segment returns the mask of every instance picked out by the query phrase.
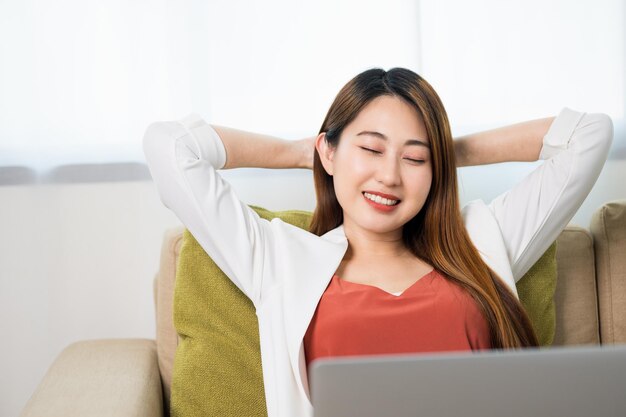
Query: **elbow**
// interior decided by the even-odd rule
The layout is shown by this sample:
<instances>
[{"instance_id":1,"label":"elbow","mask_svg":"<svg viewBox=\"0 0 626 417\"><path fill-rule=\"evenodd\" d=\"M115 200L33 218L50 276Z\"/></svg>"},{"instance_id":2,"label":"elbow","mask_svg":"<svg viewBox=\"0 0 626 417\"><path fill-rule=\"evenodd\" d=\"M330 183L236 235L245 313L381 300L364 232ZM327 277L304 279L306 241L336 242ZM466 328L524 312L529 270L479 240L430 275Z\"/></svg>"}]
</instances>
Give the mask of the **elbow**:
<instances>
[{"instance_id":1,"label":"elbow","mask_svg":"<svg viewBox=\"0 0 626 417\"><path fill-rule=\"evenodd\" d=\"M607 156L612 143L614 135L614 128L612 120L607 114L603 113L594 113L589 115L591 119L590 121L593 125L595 129L594 135L605 152Z\"/></svg>"},{"instance_id":2,"label":"elbow","mask_svg":"<svg viewBox=\"0 0 626 417\"><path fill-rule=\"evenodd\" d=\"M159 129L159 122L153 122L147 127L144 133L142 141L144 152L151 146L154 141L156 136L157 136Z\"/></svg>"},{"instance_id":3,"label":"elbow","mask_svg":"<svg viewBox=\"0 0 626 417\"><path fill-rule=\"evenodd\" d=\"M145 158L147 163L150 168L157 166L168 167L176 157L174 149L178 139L187 134L180 124L173 122L153 122L147 127L142 140L142 145ZM181 154L181 156L186 156L189 152ZM173 165L177 165L176 161Z\"/></svg>"},{"instance_id":4,"label":"elbow","mask_svg":"<svg viewBox=\"0 0 626 417\"><path fill-rule=\"evenodd\" d=\"M154 159L154 158L158 153L158 149L166 143L169 135L167 133L166 124L162 122L153 122L145 130L142 141L143 151L149 166Z\"/></svg>"}]
</instances>

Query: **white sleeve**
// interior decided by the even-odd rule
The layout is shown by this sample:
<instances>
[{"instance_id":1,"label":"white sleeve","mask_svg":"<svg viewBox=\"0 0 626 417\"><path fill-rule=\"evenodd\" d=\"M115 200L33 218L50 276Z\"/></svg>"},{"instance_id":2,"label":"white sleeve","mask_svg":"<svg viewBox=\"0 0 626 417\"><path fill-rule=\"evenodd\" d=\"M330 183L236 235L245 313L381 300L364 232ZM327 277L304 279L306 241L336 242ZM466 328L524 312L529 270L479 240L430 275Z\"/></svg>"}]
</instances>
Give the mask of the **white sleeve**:
<instances>
[{"instance_id":1,"label":"white sleeve","mask_svg":"<svg viewBox=\"0 0 626 417\"><path fill-rule=\"evenodd\" d=\"M589 193L597 179L606 160L613 136L613 127L611 119L605 114L599 113L587 114L564 107L551 125L544 139L539 159L546 160L528 175L518 184L492 201L489 206L499 225L506 247L514 278L516 282L522 277L556 239L572 218Z\"/></svg>"},{"instance_id":2,"label":"white sleeve","mask_svg":"<svg viewBox=\"0 0 626 417\"><path fill-rule=\"evenodd\" d=\"M143 137L143 148L150 171L163 204L173 211L215 263L252 302L255 306L259 304L262 292L265 250L270 233L268 221L260 218L258 214L237 198L229 183L224 180L216 170L224 167L226 160L226 150L217 132L199 116L193 114L179 121L155 122L148 127Z\"/></svg>"}]
</instances>

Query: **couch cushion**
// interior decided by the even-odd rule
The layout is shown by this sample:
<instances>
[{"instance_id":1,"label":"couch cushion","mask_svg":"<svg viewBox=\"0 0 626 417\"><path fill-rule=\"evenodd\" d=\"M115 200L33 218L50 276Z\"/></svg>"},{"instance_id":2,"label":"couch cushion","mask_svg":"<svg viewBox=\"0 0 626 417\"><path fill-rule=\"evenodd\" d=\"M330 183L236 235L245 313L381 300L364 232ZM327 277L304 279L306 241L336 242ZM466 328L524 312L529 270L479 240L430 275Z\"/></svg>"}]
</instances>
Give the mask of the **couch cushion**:
<instances>
[{"instance_id":1,"label":"couch cushion","mask_svg":"<svg viewBox=\"0 0 626 417\"><path fill-rule=\"evenodd\" d=\"M602 343L626 343L626 200L620 200L605 204L595 212L591 219L590 230L593 236L596 260L596 269L599 300L600 332Z\"/></svg>"},{"instance_id":2,"label":"couch cushion","mask_svg":"<svg viewBox=\"0 0 626 417\"><path fill-rule=\"evenodd\" d=\"M170 410L173 416L218 415L266 415L258 333L258 323L252 302L222 273L189 232L185 230L176 272L176 282L174 298L174 323L179 337L175 355L171 391L171 403ZM550 345L554 336L554 308L553 297L556 280L556 241L518 283L518 290L522 303L527 310L543 345ZM262 217L268 219L277 217L303 228L307 229L312 213L298 210L273 212L257 207L250 206Z\"/></svg>"},{"instance_id":3,"label":"couch cushion","mask_svg":"<svg viewBox=\"0 0 626 417\"><path fill-rule=\"evenodd\" d=\"M555 326L556 318L554 296L557 283L557 275L556 252L557 243L554 241L542 256L516 284L516 286L521 304L523 305L533 325L541 346L548 346L552 345L555 333Z\"/></svg>"},{"instance_id":4,"label":"couch cushion","mask_svg":"<svg viewBox=\"0 0 626 417\"><path fill-rule=\"evenodd\" d=\"M567 345L598 344L600 340L598 323L594 252L592 238L587 230L577 226L568 226L560 235L557 240L557 256L558 280L555 294L556 314L556 331L553 345Z\"/></svg>"}]
</instances>

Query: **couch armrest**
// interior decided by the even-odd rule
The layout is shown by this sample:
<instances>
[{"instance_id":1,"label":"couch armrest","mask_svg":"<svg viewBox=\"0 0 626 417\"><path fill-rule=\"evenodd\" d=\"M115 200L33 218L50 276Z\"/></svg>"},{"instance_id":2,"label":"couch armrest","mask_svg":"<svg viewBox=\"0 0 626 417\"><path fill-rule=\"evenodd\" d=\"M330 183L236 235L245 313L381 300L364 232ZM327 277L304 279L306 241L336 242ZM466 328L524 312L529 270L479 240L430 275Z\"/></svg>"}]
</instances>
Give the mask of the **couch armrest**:
<instances>
[{"instance_id":1,"label":"couch armrest","mask_svg":"<svg viewBox=\"0 0 626 417\"><path fill-rule=\"evenodd\" d=\"M84 416L163 416L162 388L157 358L155 341L147 339L109 339L76 342L66 347L56 359L22 412L21 417L42 416L61 416L65 417Z\"/></svg>"}]
</instances>

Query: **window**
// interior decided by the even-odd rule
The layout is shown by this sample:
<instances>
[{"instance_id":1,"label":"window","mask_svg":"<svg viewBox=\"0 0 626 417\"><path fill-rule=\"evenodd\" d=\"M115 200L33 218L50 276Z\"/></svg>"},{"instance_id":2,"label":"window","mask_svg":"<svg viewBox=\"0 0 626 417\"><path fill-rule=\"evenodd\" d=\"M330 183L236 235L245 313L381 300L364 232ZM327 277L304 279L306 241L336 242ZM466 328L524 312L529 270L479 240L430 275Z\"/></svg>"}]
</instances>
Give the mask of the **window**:
<instances>
[{"instance_id":1,"label":"window","mask_svg":"<svg viewBox=\"0 0 626 417\"><path fill-rule=\"evenodd\" d=\"M438 91L448 111L454 134L555 113L562 106L607 112L623 124L624 102L624 5L618 0L571 2L564 1L448 1L422 0L293 2L288 0L273 0L262 2L143 0L129 2L114 0L105 2L70 0L47 2L26 0L0 3L0 176L11 175L39 179L61 166L101 166L116 170L142 163L141 135L151 121L179 118L194 110L215 123L293 139L316 134L330 105L341 86L360 71L372 67L409 67L424 76Z\"/></svg>"}]
</instances>

